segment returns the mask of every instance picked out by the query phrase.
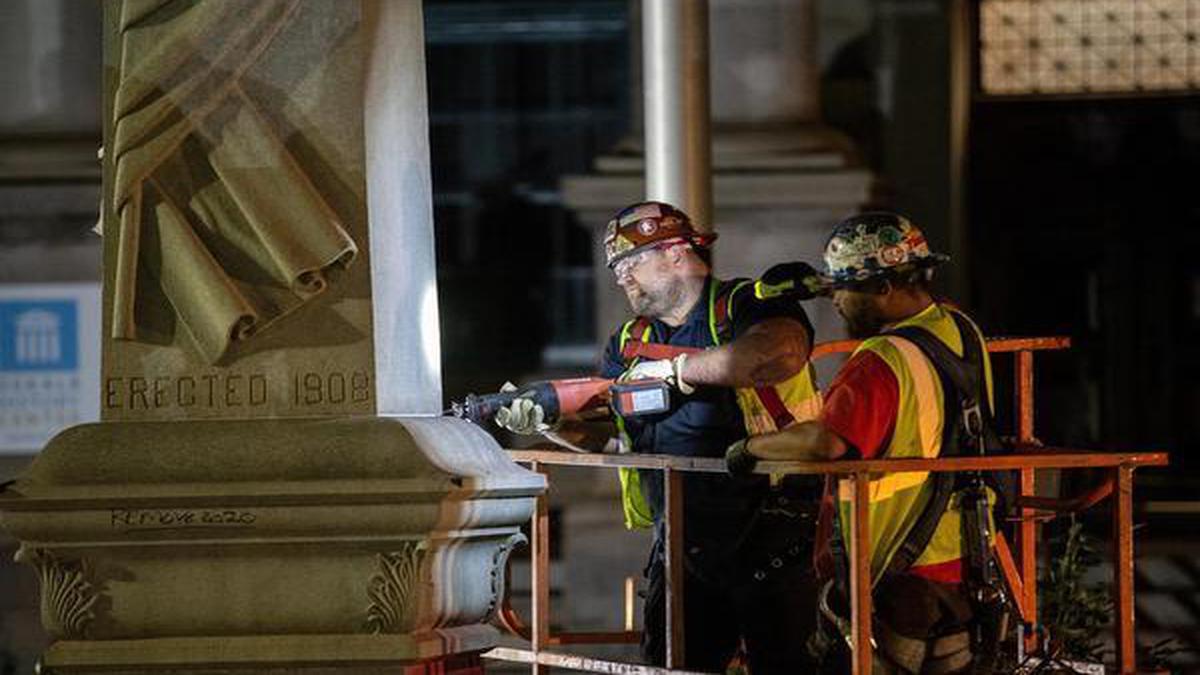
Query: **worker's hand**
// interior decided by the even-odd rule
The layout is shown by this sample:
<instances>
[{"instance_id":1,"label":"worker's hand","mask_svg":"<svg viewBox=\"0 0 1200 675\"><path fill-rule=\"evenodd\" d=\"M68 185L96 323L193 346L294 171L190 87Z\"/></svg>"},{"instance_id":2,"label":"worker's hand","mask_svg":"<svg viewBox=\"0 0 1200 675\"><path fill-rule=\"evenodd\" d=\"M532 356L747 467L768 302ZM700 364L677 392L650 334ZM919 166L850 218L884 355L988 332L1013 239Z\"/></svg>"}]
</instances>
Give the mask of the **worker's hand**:
<instances>
[{"instance_id":1,"label":"worker's hand","mask_svg":"<svg viewBox=\"0 0 1200 675\"><path fill-rule=\"evenodd\" d=\"M511 432L522 435L531 435L550 430L554 427L545 422L545 413L542 407L530 399L517 397L507 406L502 407L497 411L494 419L497 425ZM516 386L506 382L501 388L502 392L516 390Z\"/></svg>"},{"instance_id":2,"label":"worker's hand","mask_svg":"<svg viewBox=\"0 0 1200 675\"><path fill-rule=\"evenodd\" d=\"M660 379L675 387L684 394L692 394L696 389L682 378L683 369L687 359L687 354L680 354L671 359L641 361L622 375L620 379L626 381L644 379Z\"/></svg>"},{"instance_id":3,"label":"worker's hand","mask_svg":"<svg viewBox=\"0 0 1200 675\"><path fill-rule=\"evenodd\" d=\"M746 447L748 439L744 438L735 442L728 447L725 454L726 467L729 474L736 476L743 476L751 474L758 461L758 457L750 453Z\"/></svg>"},{"instance_id":4,"label":"worker's hand","mask_svg":"<svg viewBox=\"0 0 1200 675\"><path fill-rule=\"evenodd\" d=\"M754 285L756 299L764 300L779 297L786 297L798 300L808 300L829 293L829 288L825 278L807 262L797 261L778 264L767 270Z\"/></svg>"}]
</instances>

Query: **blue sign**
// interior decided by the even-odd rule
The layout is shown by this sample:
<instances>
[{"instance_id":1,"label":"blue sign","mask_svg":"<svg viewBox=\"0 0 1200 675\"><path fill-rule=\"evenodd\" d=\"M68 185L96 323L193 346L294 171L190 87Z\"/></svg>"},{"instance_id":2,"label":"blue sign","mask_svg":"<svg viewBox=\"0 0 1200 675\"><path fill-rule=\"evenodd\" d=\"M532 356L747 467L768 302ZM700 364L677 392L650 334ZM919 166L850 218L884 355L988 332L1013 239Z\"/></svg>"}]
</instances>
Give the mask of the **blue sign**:
<instances>
[{"instance_id":1,"label":"blue sign","mask_svg":"<svg viewBox=\"0 0 1200 675\"><path fill-rule=\"evenodd\" d=\"M50 371L73 370L78 367L79 357L77 308L74 300L0 300L0 371Z\"/></svg>"}]
</instances>

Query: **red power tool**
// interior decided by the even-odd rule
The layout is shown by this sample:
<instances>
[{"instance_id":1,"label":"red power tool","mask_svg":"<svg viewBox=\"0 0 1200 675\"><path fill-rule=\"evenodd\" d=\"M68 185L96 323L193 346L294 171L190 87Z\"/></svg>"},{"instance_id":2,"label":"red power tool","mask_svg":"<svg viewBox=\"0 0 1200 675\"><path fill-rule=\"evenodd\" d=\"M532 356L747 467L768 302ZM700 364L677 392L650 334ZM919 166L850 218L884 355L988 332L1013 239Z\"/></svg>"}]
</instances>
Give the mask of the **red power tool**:
<instances>
[{"instance_id":1,"label":"red power tool","mask_svg":"<svg viewBox=\"0 0 1200 675\"><path fill-rule=\"evenodd\" d=\"M490 422L501 407L509 406L517 397L529 398L542 407L545 421L550 424L563 417L609 407L623 417L653 414L667 411L670 406L670 386L662 379L645 379L620 382L612 379L590 377L532 382L514 390L480 395L470 394L460 403L452 403L450 413L479 425ZM681 353L696 352L700 349L637 342L626 344L626 358L638 357L654 359L670 358Z\"/></svg>"},{"instance_id":2,"label":"red power tool","mask_svg":"<svg viewBox=\"0 0 1200 675\"><path fill-rule=\"evenodd\" d=\"M659 413L668 410L670 405L669 386L664 380L648 379L624 382L601 378L574 378L533 382L513 390L481 395L469 394L462 403L452 403L450 413L480 426L492 420L500 408L510 405L516 398L529 398L542 407L545 422L552 423L562 417L610 407L623 417Z\"/></svg>"}]
</instances>

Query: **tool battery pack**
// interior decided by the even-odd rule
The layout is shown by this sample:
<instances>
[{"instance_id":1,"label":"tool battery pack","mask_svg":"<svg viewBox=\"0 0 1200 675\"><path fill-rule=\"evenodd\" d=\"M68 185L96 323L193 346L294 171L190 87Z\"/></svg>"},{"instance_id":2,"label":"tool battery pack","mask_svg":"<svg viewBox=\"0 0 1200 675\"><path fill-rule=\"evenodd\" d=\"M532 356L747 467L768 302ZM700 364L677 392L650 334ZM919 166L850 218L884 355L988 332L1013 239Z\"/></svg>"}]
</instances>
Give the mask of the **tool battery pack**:
<instances>
[{"instance_id":1,"label":"tool battery pack","mask_svg":"<svg viewBox=\"0 0 1200 675\"><path fill-rule=\"evenodd\" d=\"M658 379L646 379L613 384L610 389L612 409L620 416L627 417L660 413L668 411L670 406L670 387L666 381Z\"/></svg>"}]
</instances>

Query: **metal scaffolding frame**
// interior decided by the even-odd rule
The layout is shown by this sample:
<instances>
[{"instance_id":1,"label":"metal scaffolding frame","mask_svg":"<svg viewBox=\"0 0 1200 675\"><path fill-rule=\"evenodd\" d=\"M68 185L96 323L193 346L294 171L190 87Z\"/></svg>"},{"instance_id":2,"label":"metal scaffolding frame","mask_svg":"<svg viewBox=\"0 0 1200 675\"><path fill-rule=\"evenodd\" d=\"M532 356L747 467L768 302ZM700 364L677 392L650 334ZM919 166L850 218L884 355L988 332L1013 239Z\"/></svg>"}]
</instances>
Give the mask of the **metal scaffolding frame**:
<instances>
[{"instance_id":1,"label":"metal scaffolding frame","mask_svg":"<svg viewBox=\"0 0 1200 675\"><path fill-rule=\"evenodd\" d=\"M1014 354L1014 406L1017 453L1005 456L932 459L885 459L814 462L760 462L754 471L764 474L829 474L851 481L853 496L850 545L851 615L854 675L871 674L871 605L870 548L868 493L870 476L883 472L941 472L1018 470L1020 481L1016 558L1001 536L996 547L1023 625L1037 626L1037 525L1046 511L1073 512L1088 508L1112 495L1116 664L1121 675L1137 673L1134 611L1133 472L1141 466L1166 466L1167 452L1094 452L1041 446L1034 434L1033 356L1035 351L1065 349L1071 344L1066 337L988 339L988 352ZM530 664L534 675L546 673L549 666L592 672L631 675L683 675L692 671L681 670L683 659L682 524L683 476L684 472L725 473L723 459L631 454L580 454L538 450L510 451L511 458L545 474L547 466L627 467L662 470L665 484L666 572L668 595L666 668L603 660L549 650L557 645L635 643L641 634L636 631L608 632L550 632L550 534L547 495L540 496L531 525L532 577L531 622L527 625L506 606L500 618L509 630L531 642L528 649L498 648L484 654L485 658ZM1108 469L1108 480L1083 495L1067 500L1035 496L1035 476L1038 469ZM816 345L813 358L852 351L859 342L849 340ZM1038 650L1037 631L1026 631L1024 649L1033 654Z\"/></svg>"}]
</instances>

